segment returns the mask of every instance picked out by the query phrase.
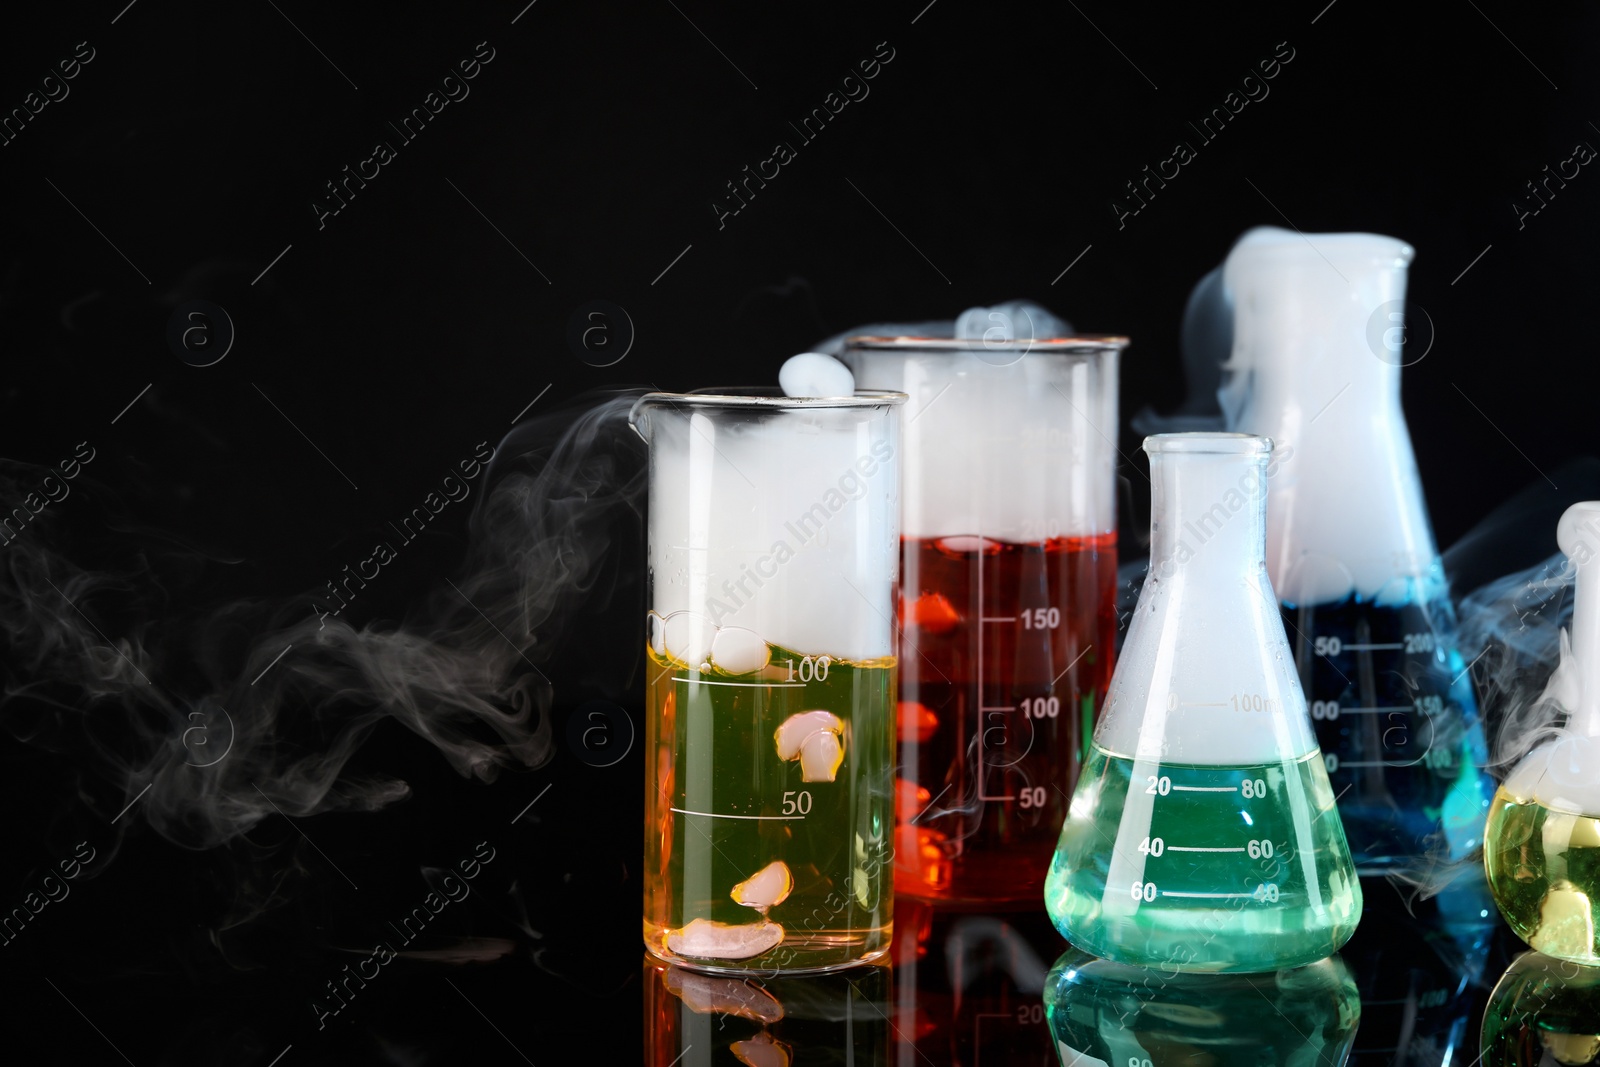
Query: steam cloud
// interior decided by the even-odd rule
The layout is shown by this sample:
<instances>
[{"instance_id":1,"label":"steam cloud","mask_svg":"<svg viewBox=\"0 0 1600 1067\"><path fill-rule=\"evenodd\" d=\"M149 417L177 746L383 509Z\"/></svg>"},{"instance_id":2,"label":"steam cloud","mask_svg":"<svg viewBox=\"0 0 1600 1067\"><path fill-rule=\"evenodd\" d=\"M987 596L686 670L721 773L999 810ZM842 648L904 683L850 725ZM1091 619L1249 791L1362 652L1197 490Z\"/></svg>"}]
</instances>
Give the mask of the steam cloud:
<instances>
[{"instance_id":1,"label":"steam cloud","mask_svg":"<svg viewBox=\"0 0 1600 1067\"><path fill-rule=\"evenodd\" d=\"M382 722L393 720L429 742L457 773L488 781L504 768L536 768L552 758L551 686L539 668L553 650L557 633L586 607L602 606L625 549L639 545L645 481L643 447L625 421L635 393L520 425L500 443L469 524L470 543L460 575L435 589L407 622L352 624L310 612L307 596L234 603L185 621L167 602L166 580L145 554L127 574L86 569L57 547L68 532L61 508L48 508L0 552L0 626L9 650L0 725L23 742L67 755L82 772L122 790L105 818L149 788L131 813L177 845L201 850L223 845L279 811L291 816L380 809L408 795L408 784L392 776L355 780L345 768ZM19 501L50 471L0 460L0 500ZM113 804L105 789L83 789L98 808ZM242 656L229 636L246 634Z\"/></svg>"}]
</instances>

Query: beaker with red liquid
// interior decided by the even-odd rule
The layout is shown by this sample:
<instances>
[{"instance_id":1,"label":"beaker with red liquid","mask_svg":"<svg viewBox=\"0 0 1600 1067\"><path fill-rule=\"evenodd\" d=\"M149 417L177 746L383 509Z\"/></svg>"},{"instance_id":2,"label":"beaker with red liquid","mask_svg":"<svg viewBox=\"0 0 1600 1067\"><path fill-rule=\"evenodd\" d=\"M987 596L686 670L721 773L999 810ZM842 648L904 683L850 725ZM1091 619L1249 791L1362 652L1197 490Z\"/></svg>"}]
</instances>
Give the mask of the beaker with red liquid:
<instances>
[{"instance_id":1,"label":"beaker with red liquid","mask_svg":"<svg viewBox=\"0 0 1600 1067\"><path fill-rule=\"evenodd\" d=\"M851 337L843 354L860 387L909 393L904 416L895 887L897 893L954 906L1037 902L1084 752L1111 676L1115 635L1116 548L1114 486L1118 360L1127 340L1120 337L1012 339L993 330L987 338Z\"/></svg>"}]
</instances>

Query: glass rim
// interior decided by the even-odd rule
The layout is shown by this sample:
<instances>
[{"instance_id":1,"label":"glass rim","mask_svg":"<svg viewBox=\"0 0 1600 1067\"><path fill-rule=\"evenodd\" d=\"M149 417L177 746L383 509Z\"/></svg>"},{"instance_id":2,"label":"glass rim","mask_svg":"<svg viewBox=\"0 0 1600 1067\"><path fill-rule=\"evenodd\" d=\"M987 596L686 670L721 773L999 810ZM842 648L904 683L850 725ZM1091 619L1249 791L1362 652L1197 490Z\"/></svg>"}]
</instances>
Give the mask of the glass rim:
<instances>
[{"instance_id":1,"label":"glass rim","mask_svg":"<svg viewBox=\"0 0 1600 1067\"><path fill-rule=\"evenodd\" d=\"M1194 431L1149 435L1144 440L1142 448L1148 455L1169 454L1196 454L1264 456L1274 451L1274 442L1265 436L1234 432L1212 431Z\"/></svg>"},{"instance_id":2,"label":"glass rim","mask_svg":"<svg viewBox=\"0 0 1600 1067\"><path fill-rule=\"evenodd\" d=\"M802 410L867 408L902 405L909 401L909 395L903 392L875 390L856 390L851 396L791 397L783 394L778 386L751 386L747 387L712 387L681 393L661 391L646 393L635 402L632 410L635 414L647 406L747 409L789 409Z\"/></svg>"},{"instance_id":3,"label":"glass rim","mask_svg":"<svg viewBox=\"0 0 1600 1067\"><path fill-rule=\"evenodd\" d=\"M853 335L845 339L846 349L881 350L903 350L1029 352L1035 351L1049 355L1118 353L1130 344L1129 337L1118 335L1078 335L1063 337L993 341L980 338L933 337L916 335Z\"/></svg>"}]
</instances>

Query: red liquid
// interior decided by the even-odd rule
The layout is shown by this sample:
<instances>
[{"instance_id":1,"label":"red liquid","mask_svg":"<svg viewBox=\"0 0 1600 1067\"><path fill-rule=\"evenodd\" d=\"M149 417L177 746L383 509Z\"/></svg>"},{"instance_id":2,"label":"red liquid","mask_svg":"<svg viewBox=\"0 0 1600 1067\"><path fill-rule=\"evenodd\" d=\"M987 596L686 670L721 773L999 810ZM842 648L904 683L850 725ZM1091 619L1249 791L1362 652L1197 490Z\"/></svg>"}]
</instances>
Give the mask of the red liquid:
<instances>
[{"instance_id":1,"label":"red liquid","mask_svg":"<svg viewBox=\"0 0 1600 1067\"><path fill-rule=\"evenodd\" d=\"M1018 544L969 537L903 541L896 864L896 892L929 900L965 904L1038 901L1080 766L1111 677L1115 632L1115 534Z\"/></svg>"}]
</instances>

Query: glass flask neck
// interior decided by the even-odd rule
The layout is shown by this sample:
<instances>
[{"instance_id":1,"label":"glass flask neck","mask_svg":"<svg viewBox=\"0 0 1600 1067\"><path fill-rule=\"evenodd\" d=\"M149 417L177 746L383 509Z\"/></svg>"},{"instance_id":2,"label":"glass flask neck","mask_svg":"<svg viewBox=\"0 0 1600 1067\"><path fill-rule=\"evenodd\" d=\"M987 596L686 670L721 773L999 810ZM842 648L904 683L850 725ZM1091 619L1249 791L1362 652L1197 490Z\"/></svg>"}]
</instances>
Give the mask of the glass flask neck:
<instances>
[{"instance_id":1,"label":"glass flask neck","mask_svg":"<svg viewBox=\"0 0 1600 1067\"><path fill-rule=\"evenodd\" d=\"M1217 452L1152 450L1150 455L1152 490L1151 568L1158 580L1198 571L1231 575L1256 572L1265 563L1267 450L1271 445L1258 438L1242 438L1247 441L1262 441L1262 451Z\"/></svg>"},{"instance_id":2,"label":"glass flask neck","mask_svg":"<svg viewBox=\"0 0 1600 1067\"><path fill-rule=\"evenodd\" d=\"M1575 570L1574 607L1569 635L1573 666L1577 673L1577 684L1570 698L1568 729L1587 737L1600 737L1600 558L1600 501L1577 503L1568 509L1558 524L1557 537L1559 546Z\"/></svg>"}]
</instances>

